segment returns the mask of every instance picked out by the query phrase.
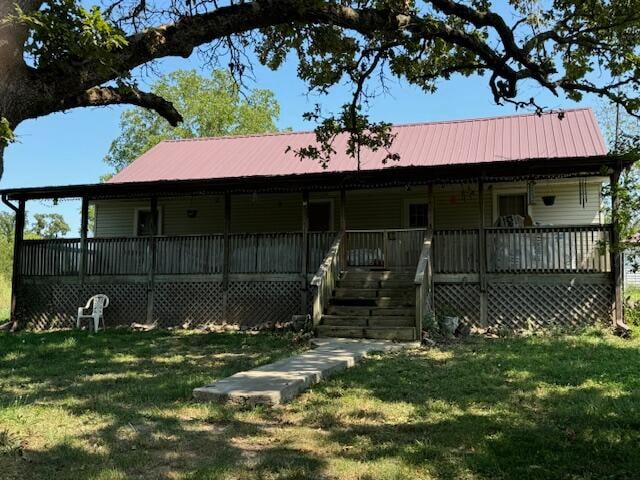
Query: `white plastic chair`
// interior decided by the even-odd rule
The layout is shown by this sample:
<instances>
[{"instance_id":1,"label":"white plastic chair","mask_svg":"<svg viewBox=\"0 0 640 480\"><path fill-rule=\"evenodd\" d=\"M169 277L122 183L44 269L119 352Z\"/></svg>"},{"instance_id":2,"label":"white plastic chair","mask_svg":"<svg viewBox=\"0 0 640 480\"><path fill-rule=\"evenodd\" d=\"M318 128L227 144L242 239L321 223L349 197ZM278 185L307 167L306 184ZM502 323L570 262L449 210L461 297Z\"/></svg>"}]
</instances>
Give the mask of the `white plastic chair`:
<instances>
[{"instance_id":1,"label":"white plastic chair","mask_svg":"<svg viewBox=\"0 0 640 480\"><path fill-rule=\"evenodd\" d=\"M94 331L98 332L100 320L102 318L103 331L105 328L104 318L103 314L104 308L108 307L109 303L109 298L103 294L98 294L91 297L88 301L85 307L78 307L77 324L77 328L80 328L80 324L81 320L86 318L93 319ZM84 314L85 310L89 310L91 306L93 307L90 314Z\"/></svg>"}]
</instances>

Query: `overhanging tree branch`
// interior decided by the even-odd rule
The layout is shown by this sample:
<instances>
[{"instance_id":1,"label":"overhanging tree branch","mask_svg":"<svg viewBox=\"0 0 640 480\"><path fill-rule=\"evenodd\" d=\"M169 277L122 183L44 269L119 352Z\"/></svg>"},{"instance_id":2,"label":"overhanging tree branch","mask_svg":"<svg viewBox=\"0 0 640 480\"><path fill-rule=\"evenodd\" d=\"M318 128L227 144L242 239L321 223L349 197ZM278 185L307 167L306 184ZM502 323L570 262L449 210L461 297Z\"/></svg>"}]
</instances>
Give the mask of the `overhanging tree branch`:
<instances>
[{"instance_id":1,"label":"overhanging tree branch","mask_svg":"<svg viewBox=\"0 0 640 480\"><path fill-rule=\"evenodd\" d=\"M60 104L58 110L64 110L81 107L92 107L123 104L129 104L152 110L156 112L170 123L174 127L178 125L183 119L181 115L174 107L172 103L155 94L141 91L134 87L130 86L121 86L117 87L93 87L79 95L66 98Z\"/></svg>"}]
</instances>

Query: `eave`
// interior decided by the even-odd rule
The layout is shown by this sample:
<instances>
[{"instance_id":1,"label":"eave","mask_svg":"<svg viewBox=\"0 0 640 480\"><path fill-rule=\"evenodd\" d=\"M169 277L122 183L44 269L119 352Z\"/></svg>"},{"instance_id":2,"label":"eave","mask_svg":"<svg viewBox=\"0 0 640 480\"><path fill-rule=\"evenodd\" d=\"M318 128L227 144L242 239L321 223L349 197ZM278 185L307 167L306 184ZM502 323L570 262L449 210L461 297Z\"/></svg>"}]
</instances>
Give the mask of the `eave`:
<instances>
[{"instance_id":1,"label":"eave","mask_svg":"<svg viewBox=\"0 0 640 480\"><path fill-rule=\"evenodd\" d=\"M347 190L414 185L475 182L481 179L486 182L515 181L548 178L566 178L610 175L613 171L628 168L632 163L627 157L614 155L600 156L489 162L450 166L416 167L389 167L379 170L314 173L310 174L182 180L165 180L125 183L106 183L3 189L0 193L7 200L29 200L59 198L86 198L92 200L98 199L193 195L201 194L271 192L277 193L307 191Z\"/></svg>"}]
</instances>

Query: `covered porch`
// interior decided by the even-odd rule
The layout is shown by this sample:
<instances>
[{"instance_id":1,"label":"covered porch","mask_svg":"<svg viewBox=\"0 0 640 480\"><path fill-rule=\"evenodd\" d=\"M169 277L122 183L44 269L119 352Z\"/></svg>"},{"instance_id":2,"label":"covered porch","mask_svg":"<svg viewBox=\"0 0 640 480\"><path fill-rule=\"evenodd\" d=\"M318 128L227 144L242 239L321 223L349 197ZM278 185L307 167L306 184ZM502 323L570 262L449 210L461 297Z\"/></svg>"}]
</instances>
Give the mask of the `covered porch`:
<instances>
[{"instance_id":1,"label":"covered porch","mask_svg":"<svg viewBox=\"0 0 640 480\"><path fill-rule=\"evenodd\" d=\"M344 271L402 272L411 277L414 335L417 339L424 317L435 312L456 314L471 325L513 328L551 325L577 325L622 316L615 300L621 298L617 282L617 254L610 247L616 232L600 213L601 160L557 171L515 176L486 167L482 169L395 169L382 175L378 172L271 179L266 184L254 178L221 182L183 182L62 187L4 192L5 202L17 201L17 221L13 314L18 321L40 329L71 326L76 307L93 293L105 293L114 299L107 315L107 324L153 323L162 327L199 327L214 324L233 324L249 328L289 320L292 315L312 314L315 323L320 324ZM39 198L78 198L82 198L82 225L80 238L22 240L25 202ZM530 226L495 227L502 208L513 208L513 195L527 195L535 183L535 197L523 207L538 223ZM590 207L565 210L564 203L578 205L578 183L582 184ZM96 235L91 237L88 230L89 205L96 207ZM557 209L543 207L542 196L554 196ZM107 216L110 209L128 220L122 223L117 215ZM610 181L618 179L612 169Z\"/></svg>"}]
</instances>

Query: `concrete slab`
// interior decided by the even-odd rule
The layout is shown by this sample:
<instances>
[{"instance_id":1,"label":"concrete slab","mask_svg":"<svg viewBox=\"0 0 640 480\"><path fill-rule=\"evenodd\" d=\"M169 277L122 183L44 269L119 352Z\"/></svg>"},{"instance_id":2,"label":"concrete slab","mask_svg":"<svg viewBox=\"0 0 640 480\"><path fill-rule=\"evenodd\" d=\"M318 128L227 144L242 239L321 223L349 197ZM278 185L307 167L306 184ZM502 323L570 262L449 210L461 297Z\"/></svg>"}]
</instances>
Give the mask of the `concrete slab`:
<instances>
[{"instance_id":1,"label":"concrete slab","mask_svg":"<svg viewBox=\"0 0 640 480\"><path fill-rule=\"evenodd\" d=\"M315 348L300 354L254 369L238 373L212 384L194 389L193 394L197 400L206 401L228 402L252 405L275 405L287 402L312 385L317 383L337 372L353 366L370 352L388 352L419 346L419 342L401 343L384 340L327 338L319 338L312 341Z\"/></svg>"}]
</instances>

